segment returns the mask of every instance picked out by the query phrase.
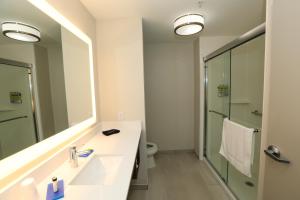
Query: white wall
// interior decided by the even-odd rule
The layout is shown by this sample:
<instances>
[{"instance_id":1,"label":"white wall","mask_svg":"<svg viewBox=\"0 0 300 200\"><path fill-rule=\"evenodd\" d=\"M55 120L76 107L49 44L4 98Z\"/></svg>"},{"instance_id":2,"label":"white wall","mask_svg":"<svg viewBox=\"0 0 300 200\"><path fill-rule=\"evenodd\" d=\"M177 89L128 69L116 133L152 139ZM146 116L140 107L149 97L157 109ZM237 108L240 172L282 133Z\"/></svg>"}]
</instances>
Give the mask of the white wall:
<instances>
[{"instance_id":1,"label":"white wall","mask_svg":"<svg viewBox=\"0 0 300 200\"><path fill-rule=\"evenodd\" d=\"M98 77L100 87L98 91L100 94L100 113L102 121L117 120L141 120L143 123L143 131L140 148L141 156L141 165L139 173L139 178L136 184L147 184L148 182L146 164L146 147L145 118L144 87L144 74L143 51L142 19L134 18L130 19L121 19L102 22L97 22L97 41ZM123 116L118 116L121 111Z\"/></svg>"},{"instance_id":2,"label":"white wall","mask_svg":"<svg viewBox=\"0 0 300 200\"><path fill-rule=\"evenodd\" d=\"M199 41L200 45L200 68L199 72L200 72L199 80L195 81L200 85L200 99L199 97L200 103L199 101L200 107L200 122L199 129L200 127L199 133L200 137L199 138L199 149L195 152L199 151L199 157L202 161L204 152L203 150L204 144L204 80L205 74L203 58L209 54L223 46L238 37L236 36L213 36L211 37L200 37Z\"/></svg>"},{"instance_id":3,"label":"white wall","mask_svg":"<svg viewBox=\"0 0 300 200\"><path fill-rule=\"evenodd\" d=\"M199 141L200 136L200 132L199 134L200 128L200 83L200 49L199 38L195 40L194 40L193 44L194 50L194 113L195 111L194 118L194 148L195 152L199 157L199 145L200 139Z\"/></svg>"},{"instance_id":4,"label":"white wall","mask_svg":"<svg viewBox=\"0 0 300 200\"><path fill-rule=\"evenodd\" d=\"M189 43L171 43L145 44L145 81L146 103L146 110L147 132L148 140L158 144L160 150L171 150L194 149L201 159L203 154L204 114L204 68L203 57L216 50L236 38L236 36L216 36L212 37L202 37Z\"/></svg>"},{"instance_id":5,"label":"white wall","mask_svg":"<svg viewBox=\"0 0 300 200\"><path fill-rule=\"evenodd\" d=\"M69 127L68 121L68 117L66 99L65 83L64 76L64 70L62 54L62 49L61 45L49 45L48 49L49 66L50 84L52 100L53 115L55 128L55 133L61 132Z\"/></svg>"},{"instance_id":6,"label":"white wall","mask_svg":"<svg viewBox=\"0 0 300 200\"><path fill-rule=\"evenodd\" d=\"M0 47L0 57L6 59L33 64L35 63L35 59L34 55L33 44L26 44L18 43L20 44L15 43L17 44L2 44Z\"/></svg>"},{"instance_id":7,"label":"white wall","mask_svg":"<svg viewBox=\"0 0 300 200\"><path fill-rule=\"evenodd\" d=\"M43 129L43 139L47 138L55 134L54 120L53 116L52 99L50 85L49 66L48 57L48 53L46 48L36 45L34 45L35 64L36 68L36 72L37 86L39 97L39 102L40 114L41 118L39 120L41 121Z\"/></svg>"},{"instance_id":8,"label":"white wall","mask_svg":"<svg viewBox=\"0 0 300 200\"><path fill-rule=\"evenodd\" d=\"M97 65L96 38L96 21L94 18L87 10L79 0L46 0L64 16L68 19L83 32L88 36L89 36L92 41L93 50L93 54L94 74L96 93L95 93L97 101L96 105L97 113L97 121L100 122L100 115L99 96L98 89L99 85L98 82L97 69Z\"/></svg>"},{"instance_id":9,"label":"white wall","mask_svg":"<svg viewBox=\"0 0 300 200\"><path fill-rule=\"evenodd\" d=\"M147 44L145 46L145 81L146 103L146 112L147 132L148 140L158 144L159 150L189 150L194 149L194 63L193 42L180 42L178 43L169 43Z\"/></svg>"},{"instance_id":10,"label":"white wall","mask_svg":"<svg viewBox=\"0 0 300 200\"><path fill-rule=\"evenodd\" d=\"M64 28L62 26L61 31L62 49L63 55L64 75L66 95L67 104L68 120L69 126L75 125L91 117L92 117L92 95L90 81L89 58L89 54L88 45L72 33Z\"/></svg>"}]
</instances>

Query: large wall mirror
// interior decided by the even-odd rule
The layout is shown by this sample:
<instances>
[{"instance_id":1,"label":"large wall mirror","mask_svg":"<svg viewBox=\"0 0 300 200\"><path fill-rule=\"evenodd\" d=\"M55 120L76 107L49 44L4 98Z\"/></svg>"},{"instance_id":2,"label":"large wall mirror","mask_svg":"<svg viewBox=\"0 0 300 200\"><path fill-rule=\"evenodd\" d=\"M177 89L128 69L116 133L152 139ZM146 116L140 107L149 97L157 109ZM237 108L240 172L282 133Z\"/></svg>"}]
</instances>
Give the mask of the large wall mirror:
<instances>
[{"instance_id":1,"label":"large wall mirror","mask_svg":"<svg viewBox=\"0 0 300 200\"><path fill-rule=\"evenodd\" d=\"M95 115L95 109L93 104L94 98L91 56L91 48L87 42L83 40L43 12L28 1L24 0L0 0L0 21L1 25L0 44L0 159L3 159L43 140L74 126L79 124Z\"/></svg>"}]
</instances>

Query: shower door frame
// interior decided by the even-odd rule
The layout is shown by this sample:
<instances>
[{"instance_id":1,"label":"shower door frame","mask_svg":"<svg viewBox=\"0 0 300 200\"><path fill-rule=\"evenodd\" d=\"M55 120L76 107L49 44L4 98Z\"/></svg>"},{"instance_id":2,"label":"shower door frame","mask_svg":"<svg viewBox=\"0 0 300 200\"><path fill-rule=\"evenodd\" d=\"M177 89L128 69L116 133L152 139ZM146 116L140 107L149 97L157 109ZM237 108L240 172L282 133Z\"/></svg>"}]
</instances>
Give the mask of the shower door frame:
<instances>
[{"instance_id":1,"label":"shower door frame","mask_svg":"<svg viewBox=\"0 0 300 200\"><path fill-rule=\"evenodd\" d=\"M224 180L220 174L209 160L207 157L207 117L208 107L207 102L208 102L207 98L208 90L208 68L207 63L208 61L217 57L229 51L230 63L230 89L231 87L231 50L248 42L260 36L265 34L265 23L264 23L249 31L238 38L220 48L213 52L203 58L204 66L204 121L204 135L202 136L203 142L203 156L204 160L208 165L209 167L216 176L216 177L224 188L230 195L230 196L235 198L238 199L236 195L233 192L228 186L228 161L227 164L227 169L226 180ZM231 91L229 91L229 102L231 102ZM232 103L229 103L229 113L228 118L230 118L230 104Z\"/></svg>"},{"instance_id":2,"label":"shower door frame","mask_svg":"<svg viewBox=\"0 0 300 200\"><path fill-rule=\"evenodd\" d=\"M207 102L208 102L207 98L208 94L208 70L207 61L208 61L219 56L228 51L230 51L229 53L230 73L229 71L230 76L229 81L230 79L229 85L231 89L231 49L228 50L223 52L205 61L205 76L204 97L204 149L203 154L204 152L204 158L210 166L216 173L222 181L226 184L227 184L228 176L228 161L227 163L227 167L226 177L225 181L222 177L222 176L211 162L207 157L207 117L208 107ZM230 113L231 107L230 103L229 104L229 109L228 113L229 113L227 117L230 119ZM230 89L229 91L229 102L232 102L231 101ZM224 114L223 117L224 118L225 118Z\"/></svg>"},{"instance_id":3,"label":"shower door frame","mask_svg":"<svg viewBox=\"0 0 300 200\"><path fill-rule=\"evenodd\" d=\"M0 59L0 64L10 65L10 66L26 68L28 71L29 85L31 100L31 105L33 117L34 129L35 133L36 143L40 141L40 139L37 126L36 109L35 93L34 92L33 83L32 68L32 64L21 62L18 61L1 58Z\"/></svg>"}]
</instances>

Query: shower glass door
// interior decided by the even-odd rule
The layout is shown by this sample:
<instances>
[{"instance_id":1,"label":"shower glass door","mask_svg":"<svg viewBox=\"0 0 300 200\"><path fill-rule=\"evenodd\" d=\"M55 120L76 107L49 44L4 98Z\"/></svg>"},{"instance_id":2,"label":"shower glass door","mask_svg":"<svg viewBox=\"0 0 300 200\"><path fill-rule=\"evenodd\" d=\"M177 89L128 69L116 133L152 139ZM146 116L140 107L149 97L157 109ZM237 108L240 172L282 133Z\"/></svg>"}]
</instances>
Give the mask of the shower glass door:
<instances>
[{"instance_id":1,"label":"shower glass door","mask_svg":"<svg viewBox=\"0 0 300 200\"><path fill-rule=\"evenodd\" d=\"M262 115L264 65L264 48L265 36L262 35L251 40L220 55L211 59L206 62L206 89L205 96L206 100L205 131L205 155L210 164L224 181L236 197L241 200L255 200L257 195L257 187L258 179L260 146L261 132L254 133L254 160L251 169L252 178L250 178L242 174L233 166L219 153L222 137L222 131L223 119L226 117L233 121L249 128L261 129Z\"/></svg>"},{"instance_id":2,"label":"shower glass door","mask_svg":"<svg viewBox=\"0 0 300 200\"><path fill-rule=\"evenodd\" d=\"M207 70L206 71L206 120L206 156L208 160L218 173L223 180L227 180L227 161L219 153L221 143L222 133L222 126L224 117L229 116L229 112L230 110L229 106L230 72L230 52L227 52L207 62L206 65Z\"/></svg>"},{"instance_id":3,"label":"shower glass door","mask_svg":"<svg viewBox=\"0 0 300 200\"><path fill-rule=\"evenodd\" d=\"M230 114L230 119L233 121L250 128L256 128L261 129L262 117L263 88L264 66L264 44L265 38L264 36L260 36L238 47L231 50L231 91ZM260 147L260 132L254 134L254 160L252 166L252 177L250 178L242 174L229 163L228 170L228 186L239 199L246 200L256 200L257 191Z\"/></svg>"}]
</instances>

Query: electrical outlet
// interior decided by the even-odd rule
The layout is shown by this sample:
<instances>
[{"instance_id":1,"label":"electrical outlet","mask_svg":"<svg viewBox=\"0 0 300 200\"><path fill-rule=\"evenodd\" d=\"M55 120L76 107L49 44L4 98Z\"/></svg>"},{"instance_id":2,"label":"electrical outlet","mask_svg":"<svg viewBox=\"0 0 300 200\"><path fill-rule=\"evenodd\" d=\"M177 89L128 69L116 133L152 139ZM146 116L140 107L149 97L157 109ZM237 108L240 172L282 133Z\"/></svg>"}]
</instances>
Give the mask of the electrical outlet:
<instances>
[{"instance_id":1,"label":"electrical outlet","mask_svg":"<svg viewBox=\"0 0 300 200\"><path fill-rule=\"evenodd\" d=\"M124 119L124 112L118 112L118 119L119 121L123 121Z\"/></svg>"}]
</instances>

